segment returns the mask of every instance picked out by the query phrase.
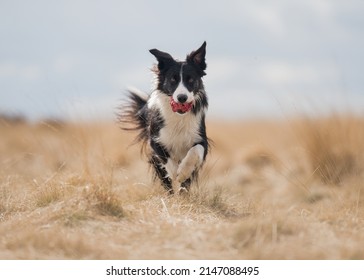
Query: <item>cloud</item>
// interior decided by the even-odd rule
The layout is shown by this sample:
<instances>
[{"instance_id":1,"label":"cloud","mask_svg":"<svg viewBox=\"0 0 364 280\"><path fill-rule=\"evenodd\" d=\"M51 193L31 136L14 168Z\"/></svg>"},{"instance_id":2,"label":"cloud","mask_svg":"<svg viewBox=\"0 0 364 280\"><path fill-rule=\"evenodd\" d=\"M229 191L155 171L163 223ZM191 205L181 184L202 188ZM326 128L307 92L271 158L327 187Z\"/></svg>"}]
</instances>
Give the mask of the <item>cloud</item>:
<instances>
[{"instance_id":1,"label":"cloud","mask_svg":"<svg viewBox=\"0 0 364 280\"><path fill-rule=\"evenodd\" d=\"M127 86L133 87L137 87L144 91L148 91L151 87L152 82L154 78L153 74L146 65L148 64L141 64L137 64L127 68L119 69L115 70L110 77L110 83L111 87L115 90L119 90L123 91Z\"/></svg>"},{"instance_id":2,"label":"cloud","mask_svg":"<svg viewBox=\"0 0 364 280\"><path fill-rule=\"evenodd\" d=\"M1 63L0 66L0 78L6 78L14 76L16 76L18 69L17 70L17 65L13 63Z\"/></svg>"},{"instance_id":3,"label":"cloud","mask_svg":"<svg viewBox=\"0 0 364 280\"><path fill-rule=\"evenodd\" d=\"M245 15L244 15L256 28L260 28L264 30L272 36L282 36L286 31L286 18L285 18L280 5L257 2L248 2L249 4L244 7ZM245 5L245 2L242 2L241 5Z\"/></svg>"},{"instance_id":4,"label":"cloud","mask_svg":"<svg viewBox=\"0 0 364 280\"><path fill-rule=\"evenodd\" d=\"M117 108L120 106L120 100L112 94L104 94L99 97L88 97L85 93L85 95L77 98L73 98L63 102L60 106L60 111L63 112L62 116L72 120L78 121L83 120L94 120L98 119L105 120L116 119Z\"/></svg>"},{"instance_id":5,"label":"cloud","mask_svg":"<svg viewBox=\"0 0 364 280\"><path fill-rule=\"evenodd\" d=\"M299 87L303 85L314 87L330 83L337 83L340 77L340 72L337 65L333 61L324 59L316 61L304 59L298 59L276 58L266 57L254 58L247 56L223 56L210 59L209 62L208 74L205 78L209 85L215 87L232 88L261 88L266 87L270 89L273 87L279 87L294 86Z\"/></svg>"},{"instance_id":6,"label":"cloud","mask_svg":"<svg viewBox=\"0 0 364 280\"><path fill-rule=\"evenodd\" d=\"M75 58L70 55L66 54L59 54L55 59L53 64L53 68L57 74L58 73L63 74L68 73L72 71L76 63L77 63Z\"/></svg>"},{"instance_id":7,"label":"cloud","mask_svg":"<svg viewBox=\"0 0 364 280\"><path fill-rule=\"evenodd\" d=\"M33 82L39 80L40 80L43 75L43 72L40 65L34 64L21 64L10 62L6 63L0 63L0 79L8 79L13 78L18 79L24 82Z\"/></svg>"},{"instance_id":8,"label":"cloud","mask_svg":"<svg viewBox=\"0 0 364 280\"><path fill-rule=\"evenodd\" d=\"M336 66L331 63L317 62L312 62L303 61L298 62L283 60L272 60L264 62L257 70L256 73L265 82L270 85L277 85L281 86L288 85L294 85L298 86L304 84L314 86L323 82L337 81L338 77L338 71Z\"/></svg>"},{"instance_id":9,"label":"cloud","mask_svg":"<svg viewBox=\"0 0 364 280\"><path fill-rule=\"evenodd\" d=\"M244 64L244 59L238 57L226 56L216 56L208 59L207 76L203 78L207 81L208 85L215 86L228 83L233 79L235 79L244 68L245 62Z\"/></svg>"}]
</instances>

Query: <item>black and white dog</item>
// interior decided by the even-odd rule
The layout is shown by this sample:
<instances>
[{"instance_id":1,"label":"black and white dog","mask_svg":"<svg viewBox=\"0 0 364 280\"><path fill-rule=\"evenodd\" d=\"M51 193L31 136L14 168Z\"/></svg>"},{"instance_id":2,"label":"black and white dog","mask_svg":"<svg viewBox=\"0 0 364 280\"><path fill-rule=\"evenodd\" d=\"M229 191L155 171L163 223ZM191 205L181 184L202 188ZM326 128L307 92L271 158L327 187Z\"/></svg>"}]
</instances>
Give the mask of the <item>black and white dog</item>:
<instances>
[{"instance_id":1,"label":"black and white dog","mask_svg":"<svg viewBox=\"0 0 364 280\"><path fill-rule=\"evenodd\" d=\"M205 116L208 106L208 102L202 79L205 74L206 64L205 60L206 48L206 41L200 48L190 53L183 62L175 60L170 54L154 49L149 50L156 58L158 63L153 70L156 76L156 83L155 88L150 95L134 90L129 90L129 101L123 107L118 119L127 126L121 127L126 130L138 130L139 133L136 140L143 142L143 147L147 146L149 162L153 167L155 174L160 180L165 189L172 194L176 188L181 192L188 191L192 181L197 179L198 173L205 160L209 146L205 125Z\"/></svg>"}]
</instances>

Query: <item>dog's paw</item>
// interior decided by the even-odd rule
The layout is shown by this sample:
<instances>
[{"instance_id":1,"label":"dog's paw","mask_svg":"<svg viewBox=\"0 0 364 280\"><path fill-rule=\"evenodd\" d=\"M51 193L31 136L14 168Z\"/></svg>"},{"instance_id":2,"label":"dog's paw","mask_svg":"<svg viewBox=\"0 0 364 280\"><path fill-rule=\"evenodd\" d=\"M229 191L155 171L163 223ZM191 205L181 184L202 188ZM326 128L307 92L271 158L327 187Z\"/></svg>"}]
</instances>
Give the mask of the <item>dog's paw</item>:
<instances>
[{"instance_id":1,"label":"dog's paw","mask_svg":"<svg viewBox=\"0 0 364 280\"><path fill-rule=\"evenodd\" d=\"M193 168L189 167L185 167L183 168L179 168L178 170L176 179L178 184L180 184L187 180L191 176L193 171L194 171L194 166Z\"/></svg>"},{"instance_id":2,"label":"dog's paw","mask_svg":"<svg viewBox=\"0 0 364 280\"><path fill-rule=\"evenodd\" d=\"M191 177L192 173L200 167L202 163L203 159L204 148L200 145L196 145L189 150L186 156L182 161L178 167L177 172L177 176L176 178L179 183L183 183L184 182Z\"/></svg>"},{"instance_id":3,"label":"dog's paw","mask_svg":"<svg viewBox=\"0 0 364 280\"><path fill-rule=\"evenodd\" d=\"M198 159L195 155L186 156L186 157L180 164L177 170L177 176L176 178L178 183L182 183L186 181L187 179L191 177L192 173L194 172L198 165Z\"/></svg>"},{"instance_id":4,"label":"dog's paw","mask_svg":"<svg viewBox=\"0 0 364 280\"><path fill-rule=\"evenodd\" d=\"M178 191L178 194L181 195L188 195L189 192L187 188L183 187L180 187Z\"/></svg>"},{"instance_id":5,"label":"dog's paw","mask_svg":"<svg viewBox=\"0 0 364 280\"><path fill-rule=\"evenodd\" d=\"M168 159L167 163L164 165L163 166L165 169L167 173L167 175L173 182L176 179L177 175L177 171L178 165L173 160L169 159Z\"/></svg>"}]
</instances>

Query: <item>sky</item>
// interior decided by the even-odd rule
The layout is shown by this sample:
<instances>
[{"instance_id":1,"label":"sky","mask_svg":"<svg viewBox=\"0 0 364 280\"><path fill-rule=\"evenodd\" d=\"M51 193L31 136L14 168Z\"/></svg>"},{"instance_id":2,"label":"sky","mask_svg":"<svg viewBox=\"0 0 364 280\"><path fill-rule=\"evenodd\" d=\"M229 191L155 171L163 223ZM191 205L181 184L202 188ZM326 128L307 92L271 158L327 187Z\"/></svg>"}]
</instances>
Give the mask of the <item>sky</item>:
<instances>
[{"instance_id":1,"label":"sky","mask_svg":"<svg viewBox=\"0 0 364 280\"><path fill-rule=\"evenodd\" d=\"M364 85L363 81L364 49L364 0L335 0L217 1L161 1L157 0L105 1L0 0L0 114L23 115L31 119L55 118L80 120L101 119L113 119L120 103L125 96L127 87L132 86L151 93L153 76L150 70L156 59L147 50L154 48L167 52L177 59L184 60L186 55L207 41L207 75L203 78L210 102L209 116L219 119L266 118L287 116L304 113L325 113L333 111L351 111L364 114Z\"/></svg>"}]
</instances>

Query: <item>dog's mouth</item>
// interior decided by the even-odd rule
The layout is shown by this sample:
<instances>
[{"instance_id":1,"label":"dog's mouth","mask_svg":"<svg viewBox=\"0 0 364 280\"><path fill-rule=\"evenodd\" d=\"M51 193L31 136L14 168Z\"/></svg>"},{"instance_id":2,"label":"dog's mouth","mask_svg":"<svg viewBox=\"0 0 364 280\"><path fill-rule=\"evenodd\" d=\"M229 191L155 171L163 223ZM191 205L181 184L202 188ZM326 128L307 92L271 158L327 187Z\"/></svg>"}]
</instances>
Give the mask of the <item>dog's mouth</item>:
<instances>
[{"instance_id":1,"label":"dog's mouth","mask_svg":"<svg viewBox=\"0 0 364 280\"><path fill-rule=\"evenodd\" d=\"M178 114L183 114L191 110L193 105L193 102L187 103L183 103L175 102L175 101L172 96L170 99L170 104L173 112L180 113Z\"/></svg>"}]
</instances>

